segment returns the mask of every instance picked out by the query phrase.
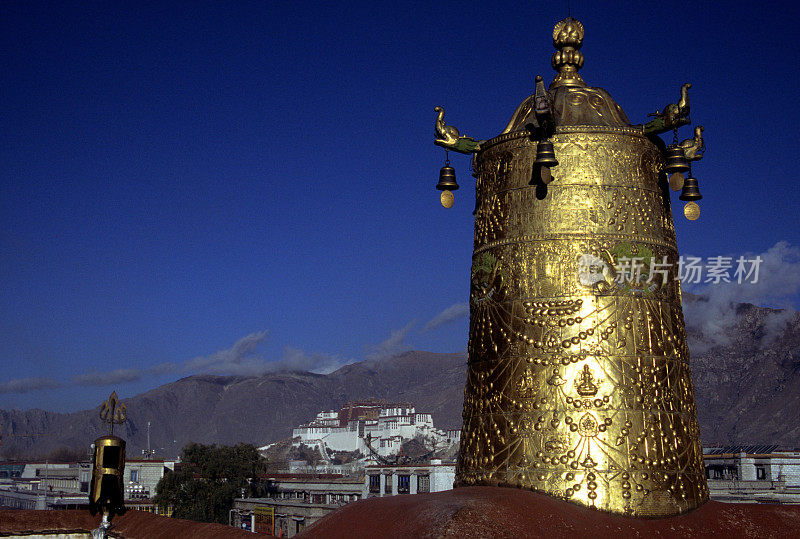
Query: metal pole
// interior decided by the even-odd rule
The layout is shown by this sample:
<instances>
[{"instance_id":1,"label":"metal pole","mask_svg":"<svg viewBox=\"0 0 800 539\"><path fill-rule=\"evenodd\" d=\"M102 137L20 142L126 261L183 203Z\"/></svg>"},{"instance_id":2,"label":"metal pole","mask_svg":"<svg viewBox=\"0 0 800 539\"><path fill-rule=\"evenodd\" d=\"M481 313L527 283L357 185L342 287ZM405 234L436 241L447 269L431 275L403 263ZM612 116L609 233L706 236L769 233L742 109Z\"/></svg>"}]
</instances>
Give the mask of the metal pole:
<instances>
[{"instance_id":1,"label":"metal pole","mask_svg":"<svg viewBox=\"0 0 800 539\"><path fill-rule=\"evenodd\" d=\"M44 509L47 510L47 494L48 486L49 464L49 460L46 460L45 465L44 490Z\"/></svg>"}]
</instances>

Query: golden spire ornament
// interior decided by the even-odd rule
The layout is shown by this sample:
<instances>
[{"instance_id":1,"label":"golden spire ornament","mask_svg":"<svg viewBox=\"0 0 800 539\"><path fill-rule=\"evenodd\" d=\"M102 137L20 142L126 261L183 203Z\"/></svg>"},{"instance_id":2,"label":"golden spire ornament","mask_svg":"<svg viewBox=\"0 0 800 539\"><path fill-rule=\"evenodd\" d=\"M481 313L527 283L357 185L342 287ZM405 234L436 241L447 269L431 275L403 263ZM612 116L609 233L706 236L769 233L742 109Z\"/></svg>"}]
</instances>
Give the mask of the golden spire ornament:
<instances>
[{"instance_id":1,"label":"golden spire ornament","mask_svg":"<svg viewBox=\"0 0 800 539\"><path fill-rule=\"evenodd\" d=\"M688 84L683 86L679 103L668 105L648 123L634 126L605 89L588 86L578 72L583 65L583 24L570 17L556 24L552 40L557 49L550 62L558 74L547 89L539 76L534 91L513 114L506 128L493 139L477 141L437 130L436 145L472 156L477 181L473 262L471 276L468 374L464 398L463 426L455 486L490 485L529 489L599 510L633 516L660 517L688 512L708 499L677 271L678 257L664 156L665 144L657 135L689 123ZM552 155L559 173L551 179L536 173L544 155ZM697 141L685 143L690 152L697 150Z\"/></svg>"},{"instance_id":2,"label":"golden spire ornament","mask_svg":"<svg viewBox=\"0 0 800 539\"><path fill-rule=\"evenodd\" d=\"M553 33L553 44L558 50L552 55L551 64L558 74L550 85L550 89L563 85L585 87L586 84L578 72L584 63L584 56L579 50L583 43L584 29L581 23L570 16L556 24Z\"/></svg>"}]
</instances>

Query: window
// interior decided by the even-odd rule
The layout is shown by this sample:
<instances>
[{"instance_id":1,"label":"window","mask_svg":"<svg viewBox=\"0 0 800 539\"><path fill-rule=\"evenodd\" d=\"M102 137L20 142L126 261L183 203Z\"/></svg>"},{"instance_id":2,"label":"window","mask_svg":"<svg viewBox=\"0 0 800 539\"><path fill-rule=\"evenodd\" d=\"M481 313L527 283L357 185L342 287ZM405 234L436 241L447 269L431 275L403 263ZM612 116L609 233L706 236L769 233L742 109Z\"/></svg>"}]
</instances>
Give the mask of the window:
<instances>
[{"instance_id":1,"label":"window","mask_svg":"<svg viewBox=\"0 0 800 539\"><path fill-rule=\"evenodd\" d=\"M410 491L410 475L398 475L398 494L408 494Z\"/></svg>"},{"instance_id":2,"label":"window","mask_svg":"<svg viewBox=\"0 0 800 539\"><path fill-rule=\"evenodd\" d=\"M766 470L764 466L756 466L757 478L759 480L765 480L766 478Z\"/></svg>"},{"instance_id":3,"label":"window","mask_svg":"<svg viewBox=\"0 0 800 539\"><path fill-rule=\"evenodd\" d=\"M380 475L375 474L369 476L369 492L379 494L380 492Z\"/></svg>"},{"instance_id":4,"label":"window","mask_svg":"<svg viewBox=\"0 0 800 539\"><path fill-rule=\"evenodd\" d=\"M139 470L137 469L131 469L130 472L130 481L136 483L140 482L139 481Z\"/></svg>"},{"instance_id":5,"label":"window","mask_svg":"<svg viewBox=\"0 0 800 539\"><path fill-rule=\"evenodd\" d=\"M426 493L430 492L430 475L419 475L417 478L417 493Z\"/></svg>"},{"instance_id":6,"label":"window","mask_svg":"<svg viewBox=\"0 0 800 539\"><path fill-rule=\"evenodd\" d=\"M392 494L392 475L385 475L385 484L384 493L387 494Z\"/></svg>"}]
</instances>

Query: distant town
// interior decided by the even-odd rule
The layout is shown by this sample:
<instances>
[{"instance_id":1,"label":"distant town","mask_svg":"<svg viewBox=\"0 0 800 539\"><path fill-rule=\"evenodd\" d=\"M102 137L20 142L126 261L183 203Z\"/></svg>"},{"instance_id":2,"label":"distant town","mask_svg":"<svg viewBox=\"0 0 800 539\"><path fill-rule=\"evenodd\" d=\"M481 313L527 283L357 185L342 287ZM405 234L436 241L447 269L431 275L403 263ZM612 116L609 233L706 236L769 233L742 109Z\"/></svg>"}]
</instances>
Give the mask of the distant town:
<instances>
[{"instance_id":1,"label":"distant town","mask_svg":"<svg viewBox=\"0 0 800 539\"><path fill-rule=\"evenodd\" d=\"M307 422L294 427L291 438L256 448L268 467L256 477L246 478L250 485L260 484L260 496L250 496L244 489L232 501L226 524L241 529L269 535L292 537L308 526L344 505L365 498L439 492L453 488L460 431L436 429L430 412L416 409L413 403L372 399L348 402L338 410L323 410ZM773 445L737 445L704 447L705 468L712 499L719 501L776 504L800 504L800 451ZM60 510L87 508L91 469L90 455L86 458L70 462L0 462L0 504L3 508ZM158 502L159 483L171 474L179 473L189 463L161 458L152 450L144 450L139 458L127 458L124 471L125 507L171 517L176 507Z\"/></svg>"}]
</instances>

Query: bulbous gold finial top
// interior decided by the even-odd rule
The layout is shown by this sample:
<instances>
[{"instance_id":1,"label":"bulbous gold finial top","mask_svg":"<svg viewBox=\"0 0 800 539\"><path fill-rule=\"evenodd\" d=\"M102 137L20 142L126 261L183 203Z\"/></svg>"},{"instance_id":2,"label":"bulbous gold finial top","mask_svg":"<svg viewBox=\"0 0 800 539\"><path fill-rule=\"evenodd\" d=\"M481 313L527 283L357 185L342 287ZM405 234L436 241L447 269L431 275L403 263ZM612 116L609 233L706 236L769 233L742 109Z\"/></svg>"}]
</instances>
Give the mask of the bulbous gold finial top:
<instances>
[{"instance_id":1,"label":"bulbous gold finial top","mask_svg":"<svg viewBox=\"0 0 800 539\"><path fill-rule=\"evenodd\" d=\"M583 44L584 30L582 23L572 17L568 17L556 24L553 33L553 44L558 49L551 58L551 64L558 73L550 85L551 89L560 86L576 86L585 87L586 85L578 71L584 64L584 56L579 50Z\"/></svg>"}]
</instances>

